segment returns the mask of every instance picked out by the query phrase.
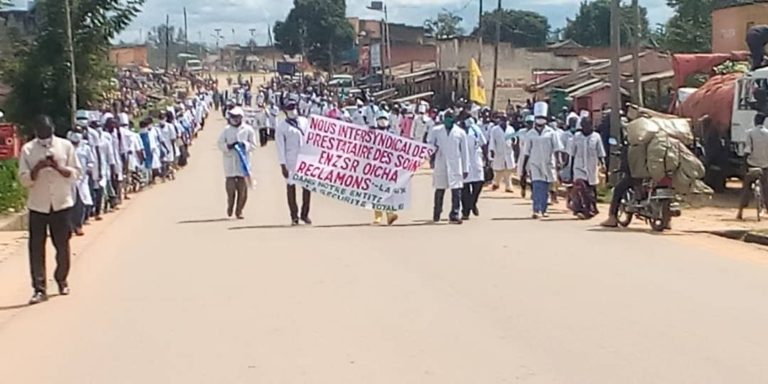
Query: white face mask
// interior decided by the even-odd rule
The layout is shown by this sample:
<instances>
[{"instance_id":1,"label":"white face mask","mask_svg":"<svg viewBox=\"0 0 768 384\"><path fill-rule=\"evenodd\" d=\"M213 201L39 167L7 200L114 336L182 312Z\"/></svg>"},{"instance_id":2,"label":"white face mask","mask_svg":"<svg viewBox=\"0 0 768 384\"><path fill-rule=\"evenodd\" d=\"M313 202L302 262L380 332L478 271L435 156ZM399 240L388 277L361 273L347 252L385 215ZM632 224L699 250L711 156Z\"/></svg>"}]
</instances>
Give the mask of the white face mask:
<instances>
[{"instance_id":1,"label":"white face mask","mask_svg":"<svg viewBox=\"0 0 768 384\"><path fill-rule=\"evenodd\" d=\"M381 128L386 128L388 125L388 121L384 120L378 120L377 123L378 127Z\"/></svg>"},{"instance_id":2,"label":"white face mask","mask_svg":"<svg viewBox=\"0 0 768 384\"><path fill-rule=\"evenodd\" d=\"M298 113L295 109L293 110L288 110L286 113L287 117L290 119L295 119L298 117Z\"/></svg>"},{"instance_id":3,"label":"white face mask","mask_svg":"<svg viewBox=\"0 0 768 384\"><path fill-rule=\"evenodd\" d=\"M536 118L535 120L535 124L539 126L543 126L546 125L547 121L547 119L545 118Z\"/></svg>"},{"instance_id":4,"label":"white face mask","mask_svg":"<svg viewBox=\"0 0 768 384\"><path fill-rule=\"evenodd\" d=\"M52 137L50 137L46 139L38 139L38 141L42 146L47 147L51 145L52 143Z\"/></svg>"}]
</instances>

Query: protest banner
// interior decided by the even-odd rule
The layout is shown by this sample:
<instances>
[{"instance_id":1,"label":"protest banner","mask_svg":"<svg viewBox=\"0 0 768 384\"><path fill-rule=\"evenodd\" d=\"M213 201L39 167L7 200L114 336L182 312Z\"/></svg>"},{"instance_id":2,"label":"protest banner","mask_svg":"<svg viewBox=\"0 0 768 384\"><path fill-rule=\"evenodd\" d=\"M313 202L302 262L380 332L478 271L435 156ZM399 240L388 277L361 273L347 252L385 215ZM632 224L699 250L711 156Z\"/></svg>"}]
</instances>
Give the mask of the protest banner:
<instances>
[{"instance_id":1,"label":"protest banner","mask_svg":"<svg viewBox=\"0 0 768 384\"><path fill-rule=\"evenodd\" d=\"M306 144L302 146L298 159L296 170L291 176L299 185L316 193L359 207L387 211L400 211L408 208L410 204L411 177L434 152L432 146L385 132L325 117L313 115L310 119L309 129L305 134Z\"/></svg>"}]
</instances>

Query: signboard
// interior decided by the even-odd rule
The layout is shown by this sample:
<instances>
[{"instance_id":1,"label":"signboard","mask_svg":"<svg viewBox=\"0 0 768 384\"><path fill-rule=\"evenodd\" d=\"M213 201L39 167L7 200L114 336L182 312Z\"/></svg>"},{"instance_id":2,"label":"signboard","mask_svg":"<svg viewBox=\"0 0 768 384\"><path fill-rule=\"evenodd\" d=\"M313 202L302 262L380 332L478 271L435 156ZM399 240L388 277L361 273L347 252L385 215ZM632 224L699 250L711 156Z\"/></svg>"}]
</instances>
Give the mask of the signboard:
<instances>
[{"instance_id":1,"label":"signboard","mask_svg":"<svg viewBox=\"0 0 768 384\"><path fill-rule=\"evenodd\" d=\"M298 158L296 170L291 176L294 181L313 192L357 207L387 211L397 211L407 209L410 204L411 177L434 152L434 148L430 145L418 142L386 132L356 125L325 117L313 115L310 119L309 130L305 133L306 144L302 147Z\"/></svg>"},{"instance_id":2,"label":"signboard","mask_svg":"<svg viewBox=\"0 0 768 384\"><path fill-rule=\"evenodd\" d=\"M382 68L381 51L381 46L380 42L375 44L371 45L370 54L370 60L371 68Z\"/></svg>"}]
</instances>

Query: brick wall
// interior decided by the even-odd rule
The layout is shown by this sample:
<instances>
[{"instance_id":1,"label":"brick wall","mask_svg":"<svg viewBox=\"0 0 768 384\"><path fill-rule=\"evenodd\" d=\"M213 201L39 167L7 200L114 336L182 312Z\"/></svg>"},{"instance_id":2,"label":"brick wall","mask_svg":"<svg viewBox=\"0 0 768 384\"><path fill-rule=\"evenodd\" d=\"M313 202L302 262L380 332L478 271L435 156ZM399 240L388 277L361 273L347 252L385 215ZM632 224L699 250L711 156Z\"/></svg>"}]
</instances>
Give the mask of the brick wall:
<instances>
[{"instance_id":1,"label":"brick wall","mask_svg":"<svg viewBox=\"0 0 768 384\"><path fill-rule=\"evenodd\" d=\"M712 14L712 51L715 53L729 53L733 51L741 51L747 49L746 40L746 33L750 26L764 24L768 24L768 3L754 3L741 5L715 10Z\"/></svg>"}]
</instances>

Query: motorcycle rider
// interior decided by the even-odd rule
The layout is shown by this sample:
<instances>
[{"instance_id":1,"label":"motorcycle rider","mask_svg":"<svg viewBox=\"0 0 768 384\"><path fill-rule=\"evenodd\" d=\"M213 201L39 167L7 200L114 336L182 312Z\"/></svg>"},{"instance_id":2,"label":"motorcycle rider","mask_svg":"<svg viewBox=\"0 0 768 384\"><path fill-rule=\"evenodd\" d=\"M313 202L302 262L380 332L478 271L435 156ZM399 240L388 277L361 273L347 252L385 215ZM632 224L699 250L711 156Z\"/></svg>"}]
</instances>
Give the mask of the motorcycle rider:
<instances>
[{"instance_id":1,"label":"motorcycle rider","mask_svg":"<svg viewBox=\"0 0 768 384\"><path fill-rule=\"evenodd\" d=\"M619 171L625 176L614 186L611 201L609 208L609 215L608 219L600 224L602 227L611 228L615 228L619 226L618 219L619 206L622 199L630 188L642 184L642 179L632 177L628 151L629 147L626 142L622 144L620 155L620 164Z\"/></svg>"}]
</instances>

